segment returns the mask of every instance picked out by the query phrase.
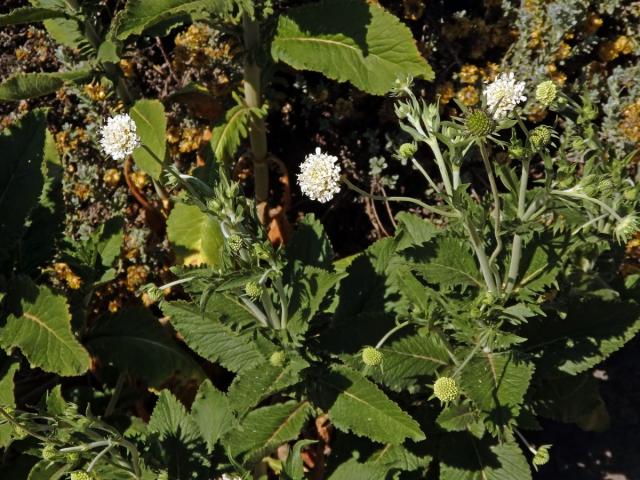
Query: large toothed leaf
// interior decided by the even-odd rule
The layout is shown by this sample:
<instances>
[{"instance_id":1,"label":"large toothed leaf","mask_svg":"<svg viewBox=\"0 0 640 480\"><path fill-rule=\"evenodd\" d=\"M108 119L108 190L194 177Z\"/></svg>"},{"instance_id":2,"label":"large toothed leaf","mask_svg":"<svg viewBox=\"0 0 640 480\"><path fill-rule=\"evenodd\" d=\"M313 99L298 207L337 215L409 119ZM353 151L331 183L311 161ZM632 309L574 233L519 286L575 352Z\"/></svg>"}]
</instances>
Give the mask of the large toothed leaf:
<instances>
[{"instance_id":1,"label":"large toothed leaf","mask_svg":"<svg viewBox=\"0 0 640 480\"><path fill-rule=\"evenodd\" d=\"M84 373L89 367L90 359L87 352L74 336L71 330L71 316L64 296L54 294L47 286L36 286L28 277L20 277L15 282L15 291L20 299L20 313L9 315L6 325L0 329L0 346L6 350L19 347L32 366L64 376L72 376Z\"/></svg>"},{"instance_id":2,"label":"large toothed leaf","mask_svg":"<svg viewBox=\"0 0 640 480\"><path fill-rule=\"evenodd\" d=\"M221 263L223 250L224 240L220 226L216 220L202 212L198 207L181 203L177 203L172 210L167 221L167 235L181 262L186 265L195 265L206 264L215 267Z\"/></svg>"},{"instance_id":3,"label":"large toothed leaf","mask_svg":"<svg viewBox=\"0 0 640 480\"><path fill-rule=\"evenodd\" d=\"M529 386L534 369L533 364L519 359L510 353L483 353L470 361L462 371L460 378L462 388L465 393L480 409L489 414L493 423L500 426L507 424L516 417Z\"/></svg>"},{"instance_id":4,"label":"large toothed leaf","mask_svg":"<svg viewBox=\"0 0 640 480\"><path fill-rule=\"evenodd\" d=\"M158 387L173 374L179 374L180 378L191 378L200 379L204 378L204 373L187 351L180 347L164 330L156 318L147 310L140 308L130 308L113 315L104 316L97 321L87 340L87 345L91 352L103 362L115 365L122 371L128 371L145 380L150 386Z\"/></svg>"},{"instance_id":5,"label":"large toothed leaf","mask_svg":"<svg viewBox=\"0 0 640 480\"><path fill-rule=\"evenodd\" d=\"M0 83L0 101L16 101L25 99L34 98L53 93L60 88L67 82L75 82L84 80L91 77L91 72L83 70L71 72L35 73L18 73L11 76Z\"/></svg>"},{"instance_id":6,"label":"large toothed leaf","mask_svg":"<svg viewBox=\"0 0 640 480\"><path fill-rule=\"evenodd\" d=\"M312 411L311 407L308 402L289 401L285 403L256 409L249 413L239 427L233 430L228 439L226 445L234 456L244 454L248 457L257 458L264 455L284 442L294 439L298 436L306 420Z\"/></svg>"},{"instance_id":7,"label":"large toothed leaf","mask_svg":"<svg viewBox=\"0 0 640 480\"><path fill-rule=\"evenodd\" d=\"M360 89L372 94L381 95L392 89L396 80L411 76L433 79L433 72L418 50L410 30L395 17L376 4L358 0L326 0L321 2L291 9L279 18L276 35L272 44L271 52L274 59L282 61L298 69L316 71L340 82L348 81Z\"/></svg>"},{"instance_id":8,"label":"large toothed leaf","mask_svg":"<svg viewBox=\"0 0 640 480\"><path fill-rule=\"evenodd\" d=\"M157 35L164 35L177 26L193 19L204 18L208 15L224 12L226 2L222 0L129 0L124 9L119 12L113 23L111 35L120 40L124 40L132 35L138 35L153 28L153 33Z\"/></svg>"},{"instance_id":9,"label":"large toothed leaf","mask_svg":"<svg viewBox=\"0 0 640 480\"><path fill-rule=\"evenodd\" d=\"M426 438L418 423L391 400L374 384L355 371L343 366L334 367L332 372L318 377L312 395L315 403L327 411L333 424L339 429L367 437L375 441L393 444L399 444L408 438L418 441Z\"/></svg>"},{"instance_id":10,"label":"large toothed leaf","mask_svg":"<svg viewBox=\"0 0 640 480\"><path fill-rule=\"evenodd\" d=\"M266 397L298 382L300 371L307 366L307 363L301 359L297 358L280 367L274 366L270 364L259 364L238 375L234 380L229 389L228 396L234 410L240 417L248 412L250 408L257 404Z\"/></svg>"},{"instance_id":11,"label":"large toothed leaf","mask_svg":"<svg viewBox=\"0 0 640 480\"><path fill-rule=\"evenodd\" d=\"M37 22L53 18L65 17L65 13L58 10L43 8L25 7L21 7L15 9L8 13L0 15L0 26L14 25L26 23Z\"/></svg>"},{"instance_id":12,"label":"large toothed leaf","mask_svg":"<svg viewBox=\"0 0 640 480\"><path fill-rule=\"evenodd\" d=\"M241 143L248 135L250 116L252 110L242 103L239 103L228 110L225 115L224 119L218 122L212 131L211 146L217 161L227 163L232 162Z\"/></svg>"},{"instance_id":13,"label":"large toothed leaf","mask_svg":"<svg viewBox=\"0 0 640 480\"><path fill-rule=\"evenodd\" d=\"M235 420L232 407L226 395L214 387L208 379L201 384L193 404L191 415L199 430L201 436L207 445L210 451L212 451L219 439L233 427Z\"/></svg>"},{"instance_id":14,"label":"large toothed leaf","mask_svg":"<svg viewBox=\"0 0 640 480\"><path fill-rule=\"evenodd\" d=\"M134 161L138 167L155 179L158 179L162 171L166 150L166 142L165 138L166 126L166 120L164 107L160 101L144 99L136 102L130 110L130 115L137 127L137 132L140 138L141 146L136 149L133 154Z\"/></svg>"},{"instance_id":15,"label":"large toothed leaf","mask_svg":"<svg viewBox=\"0 0 640 480\"><path fill-rule=\"evenodd\" d=\"M381 348L384 355L383 369L373 373L374 377L396 391L407 387L429 375L433 375L437 368L447 365L450 360L445 346L439 338L434 336L426 337L412 335L397 340Z\"/></svg>"},{"instance_id":16,"label":"large toothed leaf","mask_svg":"<svg viewBox=\"0 0 640 480\"><path fill-rule=\"evenodd\" d=\"M162 311L169 317L172 324L190 347L196 352L210 361L219 362L228 369L235 372L249 369L255 365L266 361L257 346L253 335L244 333L238 333L224 324L231 317L247 321L247 312L222 298L213 297L209 303L204 314L197 306L187 302L180 301L162 304Z\"/></svg>"},{"instance_id":17,"label":"large toothed leaf","mask_svg":"<svg viewBox=\"0 0 640 480\"><path fill-rule=\"evenodd\" d=\"M19 367L19 363L6 357L0 351L0 359L2 363L0 363L0 407L5 408L9 407L11 408L15 407L14 386L14 376ZM0 425L0 449L5 447L10 443L13 427L6 422ZM4 420L3 416L0 421Z\"/></svg>"},{"instance_id":18,"label":"large toothed leaf","mask_svg":"<svg viewBox=\"0 0 640 480\"><path fill-rule=\"evenodd\" d=\"M461 433L447 435L440 444L440 480L531 480L531 471L526 458L516 443L493 444L487 438L479 440L471 434Z\"/></svg>"},{"instance_id":19,"label":"large toothed leaf","mask_svg":"<svg viewBox=\"0 0 640 480\"><path fill-rule=\"evenodd\" d=\"M171 393L167 390L163 390L160 394L153 411L148 425L149 431L156 433L162 438L171 437L175 437L187 439L197 438L199 435L197 427L193 419L179 400Z\"/></svg>"},{"instance_id":20,"label":"large toothed leaf","mask_svg":"<svg viewBox=\"0 0 640 480\"><path fill-rule=\"evenodd\" d=\"M341 464L332 474L328 480L383 480L387 478L388 468L384 467L386 466L367 463L359 463L357 459L351 459Z\"/></svg>"}]
</instances>

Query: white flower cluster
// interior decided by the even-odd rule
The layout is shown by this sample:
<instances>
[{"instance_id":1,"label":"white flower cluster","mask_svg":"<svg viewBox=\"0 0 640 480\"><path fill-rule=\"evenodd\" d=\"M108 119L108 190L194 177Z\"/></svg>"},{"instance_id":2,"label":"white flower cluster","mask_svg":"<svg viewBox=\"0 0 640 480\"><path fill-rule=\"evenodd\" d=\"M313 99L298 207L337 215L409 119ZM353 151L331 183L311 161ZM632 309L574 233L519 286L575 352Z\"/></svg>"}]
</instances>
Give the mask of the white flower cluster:
<instances>
[{"instance_id":1,"label":"white flower cluster","mask_svg":"<svg viewBox=\"0 0 640 480\"><path fill-rule=\"evenodd\" d=\"M484 91L489 111L495 120L500 120L507 116L518 104L527 100L527 97L523 94L525 87L525 82L517 82L513 72L500 74L492 83L488 84Z\"/></svg>"},{"instance_id":2,"label":"white flower cluster","mask_svg":"<svg viewBox=\"0 0 640 480\"><path fill-rule=\"evenodd\" d=\"M135 123L131 117L127 114L119 114L108 119L106 124L100 129L101 136L100 143L105 153L116 160L121 160L131 155L136 148L140 145L140 140L137 134L137 128Z\"/></svg>"},{"instance_id":3,"label":"white flower cluster","mask_svg":"<svg viewBox=\"0 0 640 480\"><path fill-rule=\"evenodd\" d=\"M242 480L240 476L229 474L224 473L218 480Z\"/></svg>"},{"instance_id":4,"label":"white flower cluster","mask_svg":"<svg viewBox=\"0 0 640 480\"><path fill-rule=\"evenodd\" d=\"M303 194L314 200L325 203L332 199L335 194L339 192L340 168L337 157L323 153L320 148L316 148L315 153L307 155L300 167L300 172L297 176Z\"/></svg>"}]
</instances>

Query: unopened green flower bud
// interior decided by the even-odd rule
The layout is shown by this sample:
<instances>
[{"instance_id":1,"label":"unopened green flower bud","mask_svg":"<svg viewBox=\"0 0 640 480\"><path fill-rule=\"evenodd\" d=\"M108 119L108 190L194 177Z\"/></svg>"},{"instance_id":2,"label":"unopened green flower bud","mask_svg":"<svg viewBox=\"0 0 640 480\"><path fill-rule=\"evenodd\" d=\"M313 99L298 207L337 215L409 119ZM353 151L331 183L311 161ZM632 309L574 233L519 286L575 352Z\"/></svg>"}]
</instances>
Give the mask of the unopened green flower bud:
<instances>
[{"instance_id":1,"label":"unopened green flower bud","mask_svg":"<svg viewBox=\"0 0 640 480\"><path fill-rule=\"evenodd\" d=\"M256 299L260 297L262 294L263 290L261 285L256 282L253 281L249 281L245 286L245 293L248 297L252 299Z\"/></svg>"},{"instance_id":2,"label":"unopened green flower bud","mask_svg":"<svg viewBox=\"0 0 640 480\"><path fill-rule=\"evenodd\" d=\"M615 227L614 234L619 243L627 243L636 232L640 231L640 219L636 216L633 213L622 218Z\"/></svg>"},{"instance_id":3,"label":"unopened green flower bud","mask_svg":"<svg viewBox=\"0 0 640 480\"><path fill-rule=\"evenodd\" d=\"M402 103L400 103L400 104L396 106L395 111L396 114L399 119L404 119L409 115L411 114L411 108L408 104Z\"/></svg>"},{"instance_id":4,"label":"unopened green flower bud","mask_svg":"<svg viewBox=\"0 0 640 480\"><path fill-rule=\"evenodd\" d=\"M82 470L78 470L70 473L70 480L92 480L92 478L91 474Z\"/></svg>"},{"instance_id":5,"label":"unopened green flower bud","mask_svg":"<svg viewBox=\"0 0 640 480\"><path fill-rule=\"evenodd\" d=\"M362 360L365 365L370 366L378 366L382 363L383 359L383 353L376 348L369 346L362 349Z\"/></svg>"},{"instance_id":6,"label":"unopened green flower bud","mask_svg":"<svg viewBox=\"0 0 640 480\"><path fill-rule=\"evenodd\" d=\"M495 126L495 122L489 114L483 110L475 110L466 118L465 125L470 135L480 138L490 135L494 130Z\"/></svg>"},{"instance_id":7,"label":"unopened green flower bud","mask_svg":"<svg viewBox=\"0 0 640 480\"><path fill-rule=\"evenodd\" d=\"M439 399L441 402L446 403L453 401L457 399L459 395L459 390L456 382L453 378L447 377L441 377L436 380L433 387L435 397Z\"/></svg>"},{"instance_id":8,"label":"unopened green flower bud","mask_svg":"<svg viewBox=\"0 0 640 480\"><path fill-rule=\"evenodd\" d=\"M69 452L65 454L65 460L67 464L72 465L72 466L77 464L80 460L80 454L77 452Z\"/></svg>"},{"instance_id":9,"label":"unopened green flower bud","mask_svg":"<svg viewBox=\"0 0 640 480\"><path fill-rule=\"evenodd\" d=\"M521 160L529 156L530 151L524 145L520 144L511 144L508 148L508 153L510 157L517 160Z\"/></svg>"},{"instance_id":10,"label":"unopened green flower bud","mask_svg":"<svg viewBox=\"0 0 640 480\"><path fill-rule=\"evenodd\" d=\"M637 197L637 193L638 193L636 188L629 188L623 192L623 195L626 200L631 201L635 200Z\"/></svg>"},{"instance_id":11,"label":"unopened green flower bud","mask_svg":"<svg viewBox=\"0 0 640 480\"><path fill-rule=\"evenodd\" d=\"M219 212L222 210L223 206L222 202L216 198L212 198L214 199L209 199L207 202L207 207L210 211L215 212Z\"/></svg>"},{"instance_id":12,"label":"unopened green flower bud","mask_svg":"<svg viewBox=\"0 0 640 480\"><path fill-rule=\"evenodd\" d=\"M535 467L541 466L547 464L550 459L549 445L544 445L539 447L533 457L532 462Z\"/></svg>"},{"instance_id":13,"label":"unopened green flower bud","mask_svg":"<svg viewBox=\"0 0 640 480\"><path fill-rule=\"evenodd\" d=\"M536 87L535 96L537 101L543 105L549 107L557 97L557 88L553 81L548 80L541 83Z\"/></svg>"},{"instance_id":14,"label":"unopened green flower bud","mask_svg":"<svg viewBox=\"0 0 640 480\"><path fill-rule=\"evenodd\" d=\"M42 450L41 455L44 460L50 461L57 457L58 453L56 449L53 445L46 445Z\"/></svg>"},{"instance_id":15,"label":"unopened green flower bud","mask_svg":"<svg viewBox=\"0 0 640 480\"><path fill-rule=\"evenodd\" d=\"M605 178L598 183L598 191L603 194L608 194L612 192L614 188L615 187L613 182L611 179Z\"/></svg>"},{"instance_id":16,"label":"unopened green flower bud","mask_svg":"<svg viewBox=\"0 0 640 480\"><path fill-rule=\"evenodd\" d=\"M283 366L286 361L286 356L285 352L281 351L277 351L273 353L272 354L269 360L270 364L275 367L279 367Z\"/></svg>"},{"instance_id":17,"label":"unopened green flower bud","mask_svg":"<svg viewBox=\"0 0 640 480\"><path fill-rule=\"evenodd\" d=\"M552 131L551 128L543 125L537 127L530 133L529 140L533 149L537 151L541 150L550 144Z\"/></svg>"},{"instance_id":18,"label":"unopened green flower bud","mask_svg":"<svg viewBox=\"0 0 640 480\"><path fill-rule=\"evenodd\" d=\"M158 302L163 299L164 295L163 291L159 288L155 286L150 286L152 287L148 288L146 292L149 298L154 302Z\"/></svg>"},{"instance_id":19,"label":"unopened green flower bud","mask_svg":"<svg viewBox=\"0 0 640 480\"><path fill-rule=\"evenodd\" d=\"M236 234L229 236L227 240L230 250L234 252L238 252L242 247L243 249L244 243L242 237Z\"/></svg>"},{"instance_id":20,"label":"unopened green flower bud","mask_svg":"<svg viewBox=\"0 0 640 480\"><path fill-rule=\"evenodd\" d=\"M417 151L418 147L415 143L404 143L399 147L398 151L398 155L403 159L407 160L413 157Z\"/></svg>"}]
</instances>

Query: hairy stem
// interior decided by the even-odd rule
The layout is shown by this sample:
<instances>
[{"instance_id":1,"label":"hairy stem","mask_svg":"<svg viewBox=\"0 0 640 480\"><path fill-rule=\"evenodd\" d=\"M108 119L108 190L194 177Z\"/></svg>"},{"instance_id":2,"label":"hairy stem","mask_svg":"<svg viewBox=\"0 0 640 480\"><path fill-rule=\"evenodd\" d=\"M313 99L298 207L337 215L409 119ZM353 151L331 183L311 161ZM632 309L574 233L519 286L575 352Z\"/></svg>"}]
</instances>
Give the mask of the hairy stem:
<instances>
[{"instance_id":1,"label":"hairy stem","mask_svg":"<svg viewBox=\"0 0 640 480\"><path fill-rule=\"evenodd\" d=\"M494 204L492 213L493 219L494 235L496 243L496 246L489 260L489 264L493 265L502 249L503 245L501 237L501 204L495 176L486 151L486 147L482 141L479 141L478 144L480 149L483 162L489 181ZM496 282L499 294L501 287L498 279Z\"/></svg>"},{"instance_id":2,"label":"hairy stem","mask_svg":"<svg viewBox=\"0 0 640 480\"><path fill-rule=\"evenodd\" d=\"M408 320L397 325L386 333L380 340L376 345L375 348L377 349L381 348L384 343L395 333L405 327L409 325L410 323Z\"/></svg>"},{"instance_id":3,"label":"hairy stem","mask_svg":"<svg viewBox=\"0 0 640 480\"><path fill-rule=\"evenodd\" d=\"M516 283L520 266L522 250L522 237L516 233L513 237L511 251L511 257L506 280L506 292L511 293ZM528 182L530 159L523 160L518 197L518 208L517 212L518 218L523 222L525 218L526 194Z\"/></svg>"}]
</instances>

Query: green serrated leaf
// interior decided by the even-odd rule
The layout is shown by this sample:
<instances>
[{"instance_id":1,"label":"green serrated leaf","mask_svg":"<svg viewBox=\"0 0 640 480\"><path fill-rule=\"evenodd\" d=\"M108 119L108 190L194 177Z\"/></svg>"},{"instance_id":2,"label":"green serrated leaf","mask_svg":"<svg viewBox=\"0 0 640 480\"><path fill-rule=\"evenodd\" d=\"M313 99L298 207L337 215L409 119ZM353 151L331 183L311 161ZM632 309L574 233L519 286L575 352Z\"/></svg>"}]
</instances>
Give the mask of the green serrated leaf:
<instances>
[{"instance_id":1,"label":"green serrated leaf","mask_svg":"<svg viewBox=\"0 0 640 480\"><path fill-rule=\"evenodd\" d=\"M283 466L283 475L285 480L304 480L304 474L303 463L301 453L303 448L318 442L314 440L300 440L295 443L293 448L291 449Z\"/></svg>"},{"instance_id":2,"label":"green serrated leaf","mask_svg":"<svg viewBox=\"0 0 640 480\"><path fill-rule=\"evenodd\" d=\"M76 339L71 330L71 317L66 300L63 296L55 295L47 286L37 286L27 277L19 277L15 281L15 291L20 301L20 313L9 315L5 326L0 329L0 346L6 350L19 347L32 366L64 376L80 375L89 368L90 360L88 353Z\"/></svg>"},{"instance_id":3,"label":"green serrated leaf","mask_svg":"<svg viewBox=\"0 0 640 480\"><path fill-rule=\"evenodd\" d=\"M242 454L250 458L259 458L267 454L273 449L283 443L296 438L312 411L311 407L308 402L289 401L285 403L259 408L249 413L239 427L231 432L226 444L229 449L234 456Z\"/></svg>"},{"instance_id":4,"label":"green serrated leaf","mask_svg":"<svg viewBox=\"0 0 640 480\"><path fill-rule=\"evenodd\" d=\"M397 78L415 77L434 78L433 72L418 50L410 30L395 17L376 4L371 4L358 0L327 0L291 9L279 18L276 35L272 43L271 52L274 59L284 62L298 69L316 71L340 82L349 81L358 88L372 94L383 95L392 89Z\"/></svg>"},{"instance_id":5,"label":"green serrated leaf","mask_svg":"<svg viewBox=\"0 0 640 480\"><path fill-rule=\"evenodd\" d=\"M299 264L302 266L313 266L327 270L331 270L331 262L333 255L333 249L322 224L317 220L313 214L307 214L297 226L294 234L287 246L285 252L287 260L287 265L292 266Z\"/></svg>"},{"instance_id":6,"label":"green serrated leaf","mask_svg":"<svg viewBox=\"0 0 640 480\"><path fill-rule=\"evenodd\" d=\"M214 387L208 378L201 384L193 404L191 414L194 421L198 427L200 434L211 452L217 443L234 425L235 419L229 400L226 395Z\"/></svg>"},{"instance_id":7,"label":"green serrated leaf","mask_svg":"<svg viewBox=\"0 0 640 480\"><path fill-rule=\"evenodd\" d=\"M459 405L447 405L438 416L436 421L440 427L447 431L458 432L469 430L470 426L479 420L479 416L477 411L468 405L461 404Z\"/></svg>"},{"instance_id":8,"label":"green serrated leaf","mask_svg":"<svg viewBox=\"0 0 640 480\"><path fill-rule=\"evenodd\" d=\"M432 457L421 451L416 453L401 445L386 445L377 451L367 460L367 464L371 464L380 466L384 466L387 470L396 471L415 471L421 469L426 469L432 461Z\"/></svg>"},{"instance_id":9,"label":"green serrated leaf","mask_svg":"<svg viewBox=\"0 0 640 480\"><path fill-rule=\"evenodd\" d=\"M429 220L408 212L401 212L396 215L398 227L394 238L396 243L396 251L401 251L413 246L419 246L429 241L439 233L439 229Z\"/></svg>"},{"instance_id":10,"label":"green serrated leaf","mask_svg":"<svg viewBox=\"0 0 640 480\"><path fill-rule=\"evenodd\" d=\"M110 35L120 40L124 40L133 35L139 35L152 28L157 29L156 34L162 35L167 33L173 28L193 19L198 19L225 12L226 1L218 0L129 0L124 9L116 16Z\"/></svg>"},{"instance_id":11,"label":"green serrated leaf","mask_svg":"<svg viewBox=\"0 0 640 480\"><path fill-rule=\"evenodd\" d=\"M329 480L383 480L387 478L387 473L388 469L381 465L365 463L359 463L357 459L349 459L338 467L329 478Z\"/></svg>"},{"instance_id":12,"label":"green serrated leaf","mask_svg":"<svg viewBox=\"0 0 640 480\"><path fill-rule=\"evenodd\" d=\"M194 379L199 380L205 377L204 373L195 361L168 335L155 317L148 310L140 308L121 309L117 314L104 316L99 319L86 340L88 349L104 363L115 365L119 370L129 372L144 380L152 387L159 387L170 377L176 373L180 379Z\"/></svg>"},{"instance_id":13,"label":"green serrated leaf","mask_svg":"<svg viewBox=\"0 0 640 480\"><path fill-rule=\"evenodd\" d=\"M67 82L75 82L82 81L91 77L91 72L86 70L70 72L38 73L17 73L9 77L0 84L0 101L15 101L32 98L35 98L53 93L60 88Z\"/></svg>"},{"instance_id":14,"label":"green serrated leaf","mask_svg":"<svg viewBox=\"0 0 640 480\"><path fill-rule=\"evenodd\" d=\"M273 394L298 382L300 371L308 365L304 360L295 358L281 367L277 367L270 364L259 364L250 369L246 370L235 378L228 391L228 396L233 409L241 417L245 415L248 411L266 397Z\"/></svg>"},{"instance_id":15,"label":"green serrated leaf","mask_svg":"<svg viewBox=\"0 0 640 480\"><path fill-rule=\"evenodd\" d=\"M480 440L469 434L448 434L440 444L440 480L531 480L531 471L525 457L516 443L505 443L494 445L487 439Z\"/></svg>"},{"instance_id":16,"label":"green serrated leaf","mask_svg":"<svg viewBox=\"0 0 640 480\"><path fill-rule=\"evenodd\" d=\"M137 133L140 137L141 147L137 148L133 153L133 157L135 162L138 167L155 179L159 178L162 171L166 152L166 141L165 137L166 127L166 120L164 107L160 101L144 99L136 102L129 112L137 127Z\"/></svg>"},{"instance_id":17,"label":"green serrated leaf","mask_svg":"<svg viewBox=\"0 0 640 480\"><path fill-rule=\"evenodd\" d=\"M167 221L167 235L183 265L195 265L206 264L212 266L218 266L222 261L224 239L218 221L202 212L198 207L181 203L177 203L172 210Z\"/></svg>"},{"instance_id":18,"label":"green serrated leaf","mask_svg":"<svg viewBox=\"0 0 640 480\"><path fill-rule=\"evenodd\" d=\"M231 371L237 372L251 368L267 361L258 348L252 335L239 333L224 325L229 316L246 321L251 321L252 317L243 309L229 302L225 299L214 296L209 302L206 312L202 313L197 305L181 301L162 304L162 309L165 315L169 316L172 324L192 349L199 354L210 361L219 362Z\"/></svg>"},{"instance_id":19,"label":"green serrated leaf","mask_svg":"<svg viewBox=\"0 0 640 480\"><path fill-rule=\"evenodd\" d=\"M483 411L491 414L492 421L497 425L505 425L517 416L520 406L529 387L534 368L533 364L517 358L511 353L484 353L473 358L462 371L460 377L461 386L466 395Z\"/></svg>"},{"instance_id":20,"label":"green serrated leaf","mask_svg":"<svg viewBox=\"0 0 640 480\"><path fill-rule=\"evenodd\" d=\"M161 439L169 437L176 437L188 440L199 437L199 431L193 419L187 412L184 406L172 393L167 390L163 390L160 394L148 423L149 431L158 434Z\"/></svg>"},{"instance_id":21,"label":"green serrated leaf","mask_svg":"<svg viewBox=\"0 0 640 480\"><path fill-rule=\"evenodd\" d=\"M0 407L5 408L12 408L16 407L14 393L14 377L19 368L19 363L13 360L8 357L4 357L4 354L0 354L2 358L2 365L0 371ZM5 422L0 425L0 448L5 448L10 442L13 428L9 423ZM0 421L4 420L3 416Z\"/></svg>"},{"instance_id":22,"label":"green serrated leaf","mask_svg":"<svg viewBox=\"0 0 640 480\"><path fill-rule=\"evenodd\" d=\"M383 357L383 368L373 373L373 377L394 390L400 390L412 385L428 376L432 376L437 368L448 365L450 360L444 343L436 336L423 337L418 335L411 335L392 342L382 347Z\"/></svg>"},{"instance_id":23,"label":"green serrated leaf","mask_svg":"<svg viewBox=\"0 0 640 480\"><path fill-rule=\"evenodd\" d=\"M343 366L337 366L329 373L317 377L312 394L313 402L327 411L332 422L336 427L344 431L351 431L357 435L364 436L372 440L392 444L401 444L407 437L416 441L426 438L418 423L385 395L376 385L369 381L356 371Z\"/></svg>"},{"instance_id":24,"label":"green serrated leaf","mask_svg":"<svg viewBox=\"0 0 640 480\"><path fill-rule=\"evenodd\" d=\"M65 17L65 13L58 10L44 8L24 7L20 7L0 16L0 26L15 25L26 23L39 22L47 19Z\"/></svg>"},{"instance_id":25,"label":"green serrated leaf","mask_svg":"<svg viewBox=\"0 0 640 480\"><path fill-rule=\"evenodd\" d=\"M213 129L210 143L216 160L227 164L233 162L236 153L242 141L247 137L251 110L245 104L237 104L226 112L224 120L219 121Z\"/></svg>"}]
</instances>

